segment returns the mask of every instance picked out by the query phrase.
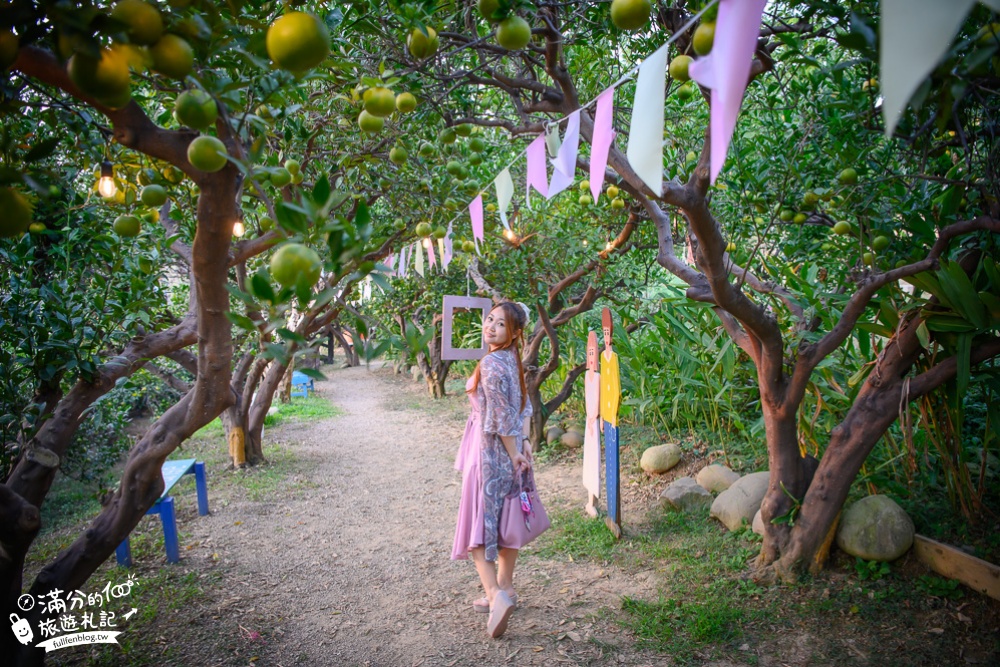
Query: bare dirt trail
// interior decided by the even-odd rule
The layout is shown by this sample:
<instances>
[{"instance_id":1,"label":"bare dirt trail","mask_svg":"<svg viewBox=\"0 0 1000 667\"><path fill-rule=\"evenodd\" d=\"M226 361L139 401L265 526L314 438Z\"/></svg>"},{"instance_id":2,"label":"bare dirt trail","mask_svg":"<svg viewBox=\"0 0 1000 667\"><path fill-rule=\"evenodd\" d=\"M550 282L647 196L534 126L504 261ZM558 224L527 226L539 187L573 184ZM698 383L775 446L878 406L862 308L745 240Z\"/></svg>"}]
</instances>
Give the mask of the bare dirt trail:
<instances>
[{"instance_id":1,"label":"bare dirt trail","mask_svg":"<svg viewBox=\"0 0 1000 667\"><path fill-rule=\"evenodd\" d=\"M481 594L472 563L449 561L459 493L459 474L451 467L464 427L464 396L455 396L428 408L423 387L393 375L387 370L361 368L335 370L316 390L344 411L338 418L283 428L283 438L294 442L296 457L308 463L299 491L269 503L231 500L198 526L233 573L233 593L273 626L261 629L266 639L259 651L259 664L360 665L449 665L654 664L658 657L634 651L631 639L614 622L623 595L655 596L654 576L629 574L596 565L544 560L527 552L519 563L515 583L522 601L504 638L492 640L485 635L486 615L473 612L470 602ZM538 469L539 486L548 505L584 505L583 491L573 466L555 465Z\"/></svg>"}]
</instances>

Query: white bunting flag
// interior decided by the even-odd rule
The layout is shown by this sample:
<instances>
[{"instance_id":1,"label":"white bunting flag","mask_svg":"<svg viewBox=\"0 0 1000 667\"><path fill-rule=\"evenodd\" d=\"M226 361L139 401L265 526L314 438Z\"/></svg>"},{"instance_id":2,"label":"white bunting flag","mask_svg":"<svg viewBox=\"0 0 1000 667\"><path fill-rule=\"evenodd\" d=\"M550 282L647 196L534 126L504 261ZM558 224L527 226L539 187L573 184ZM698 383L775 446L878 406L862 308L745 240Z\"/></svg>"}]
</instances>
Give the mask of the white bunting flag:
<instances>
[{"instance_id":1,"label":"white bunting flag","mask_svg":"<svg viewBox=\"0 0 1000 667\"><path fill-rule=\"evenodd\" d=\"M510 228L506 213L514 192L514 187L509 168L505 168L496 178L494 182L497 194L499 216L504 227L509 230Z\"/></svg>"},{"instance_id":2,"label":"white bunting flag","mask_svg":"<svg viewBox=\"0 0 1000 667\"><path fill-rule=\"evenodd\" d=\"M420 246L421 246L421 242L414 243L415 266L416 271L422 278L425 274L424 267L424 253Z\"/></svg>"},{"instance_id":3,"label":"white bunting flag","mask_svg":"<svg viewBox=\"0 0 1000 667\"><path fill-rule=\"evenodd\" d=\"M580 111L579 109L568 116L566 133L557 155L552 161L554 169L549 185L547 199L551 199L555 195L569 187L573 183L579 146Z\"/></svg>"},{"instance_id":4,"label":"white bunting flag","mask_svg":"<svg viewBox=\"0 0 1000 667\"><path fill-rule=\"evenodd\" d=\"M639 66L627 150L628 161L638 176L658 196L662 189L663 167L662 149L664 130L665 89L668 47L666 43Z\"/></svg>"}]
</instances>

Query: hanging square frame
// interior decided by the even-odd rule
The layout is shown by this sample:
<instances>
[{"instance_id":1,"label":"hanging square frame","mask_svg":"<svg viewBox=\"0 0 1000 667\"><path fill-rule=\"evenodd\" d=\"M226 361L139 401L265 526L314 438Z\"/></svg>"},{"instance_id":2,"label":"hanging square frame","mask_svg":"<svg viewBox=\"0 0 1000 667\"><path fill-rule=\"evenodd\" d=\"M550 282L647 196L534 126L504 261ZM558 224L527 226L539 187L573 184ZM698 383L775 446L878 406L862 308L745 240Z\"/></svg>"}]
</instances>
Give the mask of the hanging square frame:
<instances>
[{"instance_id":1,"label":"hanging square frame","mask_svg":"<svg viewBox=\"0 0 1000 667\"><path fill-rule=\"evenodd\" d=\"M446 360L480 360L488 351L488 347L484 341L479 348L456 348L452 346L453 325L454 311L458 309L482 309L482 321L494 306L492 299L487 298L452 295L445 295L443 299L442 314L442 338L441 359Z\"/></svg>"}]
</instances>

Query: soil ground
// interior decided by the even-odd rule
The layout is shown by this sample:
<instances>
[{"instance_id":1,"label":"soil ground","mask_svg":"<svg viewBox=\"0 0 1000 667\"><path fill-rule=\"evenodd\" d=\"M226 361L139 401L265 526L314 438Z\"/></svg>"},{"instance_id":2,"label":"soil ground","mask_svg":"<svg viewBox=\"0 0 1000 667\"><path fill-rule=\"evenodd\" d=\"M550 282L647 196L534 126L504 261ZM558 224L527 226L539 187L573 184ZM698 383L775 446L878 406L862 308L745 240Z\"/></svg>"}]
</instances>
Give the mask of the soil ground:
<instances>
[{"instance_id":1,"label":"soil ground","mask_svg":"<svg viewBox=\"0 0 1000 667\"><path fill-rule=\"evenodd\" d=\"M481 594L472 563L449 561L460 480L452 465L468 411L464 395L431 402L422 384L381 368L325 369L330 380L316 383L317 393L340 409L338 417L303 423L285 423L266 432L266 452L282 475L262 479L259 486L229 483L233 478L260 474L209 466L210 516L198 517L191 488L177 492L183 558L178 566L165 566L157 519L148 516L133 535L137 579L147 581L135 629L124 628L122 648L72 648L52 654L51 664L447 666L468 665L675 665L671 650L644 640L624 621L623 599L657 601L675 568L647 560L583 559L528 547L518 563L515 585L522 600L506 634L498 641L485 636L486 615L475 613L469 603ZM866 624L837 608L826 618L805 615L801 624L763 619L754 635L720 656L710 651L689 653L685 662L722 667L757 665L987 664L997 657L997 605L977 597L974 603L941 601L903 624L892 618ZM566 455L538 465L538 484L548 507L557 517L580 512L584 503L578 455ZM635 478L623 486L627 535L641 532L664 482ZM826 592L855 586L843 572L815 585ZM125 575L108 565L87 584L95 587ZM793 589L783 599L793 606L801 596L823 597ZM885 658L890 640L893 646L899 661ZM223 440L210 444L226 454Z\"/></svg>"}]
</instances>

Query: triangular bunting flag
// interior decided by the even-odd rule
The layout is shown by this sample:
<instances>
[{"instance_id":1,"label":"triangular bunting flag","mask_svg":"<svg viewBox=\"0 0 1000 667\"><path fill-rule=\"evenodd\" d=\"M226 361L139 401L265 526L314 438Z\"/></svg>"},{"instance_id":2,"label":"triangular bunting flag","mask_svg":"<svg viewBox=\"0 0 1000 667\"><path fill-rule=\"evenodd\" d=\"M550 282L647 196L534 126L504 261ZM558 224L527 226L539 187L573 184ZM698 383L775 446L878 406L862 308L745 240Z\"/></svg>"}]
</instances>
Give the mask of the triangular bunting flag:
<instances>
[{"instance_id":1,"label":"triangular bunting flag","mask_svg":"<svg viewBox=\"0 0 1000 667\"><path fill-rule=\"evenodd\" d=\"M761 18L767 0L720 0L713 48L710 54L691 63L689 70L691 78L711 89L710 136L710 173L713 184L722 169L743 99L760 30Z\"/></svg>"},{"instance_id":2,"label":"triangular bunting flag","mask_svg":"<svg viewBox=\"0 0 1000 667\"><path fill-rule=\"evenodd\" d=\"M530 190L533 186L544 198L548 193L548 185L545 148L545 139L543 135L539 135L526 149L527 168L526 187L526 202L530 208Z\"/></svg>"},{"instance_id":3,"label":"triangular bunting flag","mask_svg":"<svg viewBox=\"0 0 1000 667\"><path fill-rule=\"evenodd\" d=\"M609 88L598 97L595 112L590 163L590 185L593 198L596 203L603 188L604 178L608 160L609 151L615 135L613 128L613 106L614 88Z\"/></svg>"},{"instance_id":4,"label":"triangular bunting flag","mask_svg":"<svg viewBox=\"0 0 1000 667\"><path fill-rule=\"evenodd\" d=\"M505 168L494 180L498 202L498 212L502 223L506 229L510 229L506 213L514 192L514 187L509 168Z\"/></svg>"},{"instance_id":5,"label":"triangular bunting flag","mask_svg":"<svg viewBox=\"0 0 1000 667\"><path fill-rule=\"evenodd\" d=\"M434 242L429 242L426 246L428 257L429 264L429 268L432 269L436 266L436 256L434 250Z\"/></svg>"},{"instance_id":6,"label":"triangular bunting flag","mask_svg":"<svg viewBox=\"0 0 1000 667\"><path fill-rule=\"evenodd\" d=\"M447 233L443 240L442 259L442 264L445 271L447 271L449 265L454 256L454 242L452 224L453 223L449 222Z\"/></svg>"},{"instance_id":7,"label":"triangular bunting flag","mask_svg":"<svg viewBox=\"0 0 1000 667\"><path fill-rule=\"evenodd\" d=\"M424 254L420 247L421 241L414 244L415 265L415 269L422 278L425 274L424 269Z\"/></svg>"},{"instance_id":8,"label":"triangular bunting flag","mask_svg":"<svg viewBox=\"0 0 1000 667\"><path fill-rule=\"evenodd\" d=\"M405 245L400 252L399 266L397 271L397 275L401 278L405 278L407 275L407 263L408 259L407 252L407 248Z\"/></svg>"},{"instance_id":9,"label":"triangular bunting flag","mask_svg":"<svg viewBox=\"0 0 1000 667\"><path fill-rule=\"evenodd\" d=\"M448 262L445 261L445 239L439 238L437 241L438 248L441 259L442 268L442 272L446 272Z\"/></svg>"},{"instance_id":10,"label":"triangular bunting flag","mask_svg":"<svg viewBox=\"0 0 1000 667\"><path fill-rule=\"evenodd\" d=\"M477 243L484 240L483 209L482 195L480 194L470 203L469 208L472 230L474 239Z\"/></svg>"},{"instance_id":11,"label":"triangular bunting flag","mask_svg":"<svg viewBox=\"0 0 1000 667\"><path fill-rule=\"evenodd\" d=\"M574 179L579 143L580 109L578 109L568 116L566 133L556 158L552 160L554 168L548 191L547 199L550 199L571 185Z\"/></svg>"},{"instance_id":12,"label":"triangular bunting flag","mask_svg":"<svg viewBox=\"0 0 1000 667\"><path fill-rule=\"evenodd\" d=\"M627 157L630 164L642 181L658 196L662 188L663 167L662 148L664 129L665 86L668 48L666 43L639 66L627 150Z\"/></svg>"}]
</instances>

